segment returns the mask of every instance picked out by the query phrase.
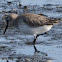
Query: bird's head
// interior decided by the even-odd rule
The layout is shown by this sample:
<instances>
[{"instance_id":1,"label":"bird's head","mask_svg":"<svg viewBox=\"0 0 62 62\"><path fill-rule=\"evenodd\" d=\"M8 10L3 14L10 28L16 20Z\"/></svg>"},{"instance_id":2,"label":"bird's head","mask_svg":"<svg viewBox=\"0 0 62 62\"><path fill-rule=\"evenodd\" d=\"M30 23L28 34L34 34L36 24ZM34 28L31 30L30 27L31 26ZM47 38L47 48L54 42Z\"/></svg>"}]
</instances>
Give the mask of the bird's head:
<instances>
[{"instance_id":1,"label":"bird's head","mask_svg":"<svg viewBox=\"0 0 62 62\"><path fill-rule=\"evenodd\" d=\"M5 34L5 33L7 30L9 26L13 26L15 20L17 19L18 15L17 14L13 14L13 13L9 15L7 14L5 14L5 20L6 24L5 29L3 34Z\"/></svg>"}]
</instances>

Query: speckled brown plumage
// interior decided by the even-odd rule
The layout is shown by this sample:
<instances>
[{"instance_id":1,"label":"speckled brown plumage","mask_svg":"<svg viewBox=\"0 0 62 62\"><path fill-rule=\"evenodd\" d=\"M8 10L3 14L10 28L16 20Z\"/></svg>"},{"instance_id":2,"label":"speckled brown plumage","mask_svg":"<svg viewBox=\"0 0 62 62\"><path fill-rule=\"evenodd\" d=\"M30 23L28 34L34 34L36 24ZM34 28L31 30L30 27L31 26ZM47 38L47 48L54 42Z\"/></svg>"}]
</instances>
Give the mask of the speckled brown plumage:
<instances>
[{"instance_id":1,"label":"speckled brown plumage","mask_svg":"<svg viewBox=\"0 0 62 62\"><path fill-rule=\"evenodd\" d=\"M47 16L43 16L36 14L26 13L25 12L22 16L23 21L27 24L31 26L39 26L48 25L52 25L57 22L58 22L58 19L52 18L54 19L50 18L46 17Z\"/></svg>"}]
</instances>

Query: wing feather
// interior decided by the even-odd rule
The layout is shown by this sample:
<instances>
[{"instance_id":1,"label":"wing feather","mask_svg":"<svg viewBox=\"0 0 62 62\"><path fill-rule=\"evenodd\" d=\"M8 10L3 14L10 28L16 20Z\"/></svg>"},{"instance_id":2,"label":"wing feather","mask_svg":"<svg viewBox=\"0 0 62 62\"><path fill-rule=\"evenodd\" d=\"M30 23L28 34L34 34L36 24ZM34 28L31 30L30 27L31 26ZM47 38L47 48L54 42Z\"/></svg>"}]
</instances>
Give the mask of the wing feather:
<instances>
[{"instance_id":1,"label":"wing feather","mask_svg":"<svg viewBox=\"0 0 62 62\"><path fill-rule=\"evenodd\" d=\"M46 22L49 22L49 18L48 18L45 16L43 16L35 14L27 13L25 13L21 16L23 16L23 19L25 23L31 26L41 26L48 23Z\"/></svg>"}]
</instances>

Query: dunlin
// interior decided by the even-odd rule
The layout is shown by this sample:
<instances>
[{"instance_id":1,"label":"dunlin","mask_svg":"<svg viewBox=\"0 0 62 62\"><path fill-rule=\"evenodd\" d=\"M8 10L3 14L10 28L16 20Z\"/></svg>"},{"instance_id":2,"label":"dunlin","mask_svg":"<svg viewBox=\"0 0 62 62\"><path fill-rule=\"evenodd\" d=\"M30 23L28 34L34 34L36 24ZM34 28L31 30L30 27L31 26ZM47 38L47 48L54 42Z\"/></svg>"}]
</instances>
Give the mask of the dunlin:
<instances>
[{"instance_id":1,"label":"dunlin","mask_svg":"<svg viewBox=\"0 0 62 62\"><path fill-rule=\"evenodd\" d=\"M5 16L6 22L6 26L4 31L4 35L9 26L13 26L19 29L21 33L26 34L34 35L33 46L34 44L35 45L37 37L40 35L42 35L49 31L52 27L52 26L60 21L61 20L59 20L55 18L49 18L43 15L38 14L24 13L21 15L16 14L12 13L13 14L7 15ZM36 50L35 46L34 45L35 50Z\"/></svg>"}]
</instances>

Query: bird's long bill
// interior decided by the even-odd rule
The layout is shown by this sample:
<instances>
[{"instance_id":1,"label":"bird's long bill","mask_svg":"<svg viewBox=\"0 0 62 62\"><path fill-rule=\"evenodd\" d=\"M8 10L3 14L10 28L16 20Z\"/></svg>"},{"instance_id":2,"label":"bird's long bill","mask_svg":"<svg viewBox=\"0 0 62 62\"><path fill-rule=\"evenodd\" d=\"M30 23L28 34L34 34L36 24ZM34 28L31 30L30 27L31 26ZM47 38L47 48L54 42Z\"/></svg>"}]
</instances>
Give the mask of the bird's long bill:
<instances>
[{"instance_id":1,"label":"bird's long bill","mask_svg":"<svg viewBox=\"0 0 62 62\"><path fill-rule=\"evenodd\" d=\"M5 34L8 28L8 20L6 20L6 26L4 31L3 34Z\"/></svg>"}]
</instances>

